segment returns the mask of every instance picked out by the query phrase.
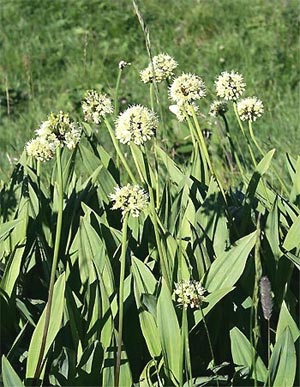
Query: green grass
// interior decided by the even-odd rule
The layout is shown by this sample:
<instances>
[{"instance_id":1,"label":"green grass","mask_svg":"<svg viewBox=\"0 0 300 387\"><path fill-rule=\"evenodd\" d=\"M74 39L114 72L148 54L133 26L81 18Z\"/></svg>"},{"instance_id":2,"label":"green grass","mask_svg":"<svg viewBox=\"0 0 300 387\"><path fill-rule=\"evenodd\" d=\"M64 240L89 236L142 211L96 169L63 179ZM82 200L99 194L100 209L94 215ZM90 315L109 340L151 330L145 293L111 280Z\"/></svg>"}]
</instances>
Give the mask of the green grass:
<instances>
[{"instance_id":1,"label":"green grass","mask_svg":"<svg viewBox=\"0 0 300 387\"><path fill-rule=\"evenodd\" d=\"M149 63L142 32L131 2L126 0L65 0L19 0L1 3L1 36L0 91L1 101L0 164L2 177L7 177L9 166L20 154L26 141L30 139L41 121L52 111L64 110L76 117L82 117L80 103L85 89L98 87L109 93L113 93L120 60L130 61L133 65L125 70L120 90L124 104L145 103L148 99L148 87L137 83L137 73ZM221 71L234 69L243 74L247 83L247 96L256 95L265 103L266 113L256 126L257 134L267 150L274 146L283 153L287 151L295 155L300 144L297 134L299 118L299 12L297 0L268 2L260 0L238 0L232 1L212 0L208 2L192 0L172 1L147 0L138 3L144 19L149 29L153 53L166 52L174 56L180 66L178 71L195 72L203 76L209 90L208 96L212 101L214 92L213 81ZM207 114L209 101L203 103L203 112ZM171 132L174 124L171 120L168 124Z\"/></svg>"}]
</instances>

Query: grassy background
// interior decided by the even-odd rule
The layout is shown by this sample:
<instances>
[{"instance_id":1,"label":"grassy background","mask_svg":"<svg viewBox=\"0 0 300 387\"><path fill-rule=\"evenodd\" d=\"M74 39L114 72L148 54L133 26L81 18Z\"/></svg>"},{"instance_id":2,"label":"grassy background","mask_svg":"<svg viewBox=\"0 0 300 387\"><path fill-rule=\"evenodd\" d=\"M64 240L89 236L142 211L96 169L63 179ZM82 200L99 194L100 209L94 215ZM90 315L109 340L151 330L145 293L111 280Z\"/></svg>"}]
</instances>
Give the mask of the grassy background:
<instances>
[{"instance_id":1,"label":"grassy background","mask_svg":"<svg viewBox=\"0 0 300 387\"><path fill-rule=\"evenodd\" d=\"M1 106L0 151L0 173L3 178L8 174L9 166L18 156L40 122L52 111L64 110L76 117L82 117L80 102L85 89L98 87L113 95L120 60L130 61L133 65L125 70L120 90L122 103L148 103L148 88L138 81L138 73L148 62L143 35L131 2L127 0L1 0L1 36L0 90ZM142 14L149 29L153 53L166 52L174 56L179 63L180 71L193 72L203 76L209 90L207 102L203 102L203 112L207 114L209 102L214 98L213 80L221 71L234 69L243 74L247 84L247 96L256 95L265 103L266 114L255 126L257 135L266 148L277 147L280 153L287 151L295 155L300 145L299 126L299 22L300 14L298 0L277 0L270 2L259 0L206 1L196 0L148 0L138 2ZM173 120L167 124L172 130Z\"/></svg>"}]
</instances>

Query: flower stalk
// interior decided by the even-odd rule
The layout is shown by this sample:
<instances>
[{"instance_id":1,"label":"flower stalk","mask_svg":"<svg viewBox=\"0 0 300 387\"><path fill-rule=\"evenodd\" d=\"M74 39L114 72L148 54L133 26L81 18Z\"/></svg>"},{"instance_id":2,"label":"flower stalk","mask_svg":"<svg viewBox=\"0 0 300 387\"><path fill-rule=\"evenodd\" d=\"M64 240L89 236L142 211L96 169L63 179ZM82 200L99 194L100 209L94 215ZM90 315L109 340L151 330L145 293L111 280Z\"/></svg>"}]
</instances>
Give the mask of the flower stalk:
<instances>
[{"instance_id":1,"label":"flower stalk","mask_svg":"<svg viewBox=\"0 0 300 387\"><path fill-rule=\"evenodd\" d=\"M38 361L34 376L34 379L37 380L40 376L42 370L42 366L43 360L46 344L50 321L50 317L52 304L56 270L58 261L61 236L63 213L63 173L61 163L61 148L57 147L56 151L57 173L58 180L57 184L58 192L58 210L56 230L54 250L50 279L48 295L48 299L46 307L45 323L43 331L42 339Z\"/></svg>"},{"instance_id":2,"label":"flower stalk","mask_svg":"<svg viewBox=\"0 0 300 387\"><path fill-rule=\"evenodd\" d=\"M124 300L124 288L125 272L126 254L128 241L127 240L127 233L129 213L126 213L123 220L122 229L122 242L120 262L121 264L120 272L119 289L119 310L118 329L117 352L115 374L115 387L119 387L120 368L121 362L122 343L123 331L123 322L124 304L123 306Z\"/></svg>"}]
</instances>

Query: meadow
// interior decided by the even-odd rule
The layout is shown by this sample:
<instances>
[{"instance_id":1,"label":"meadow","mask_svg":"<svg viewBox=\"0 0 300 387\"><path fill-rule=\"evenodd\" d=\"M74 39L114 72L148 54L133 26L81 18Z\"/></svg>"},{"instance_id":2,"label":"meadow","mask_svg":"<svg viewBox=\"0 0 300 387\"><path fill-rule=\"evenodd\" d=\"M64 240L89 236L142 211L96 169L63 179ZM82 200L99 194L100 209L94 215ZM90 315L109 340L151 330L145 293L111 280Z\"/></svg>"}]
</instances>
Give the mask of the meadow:
<instances>
[{"instance_id":1,"label":"meadow","mask_svg":"<svg viewBox=\"0 0 300 387\"><path fill-rule=\"evenodd\" d=\"M238 386L291 387L300 385L299 271L300 267L299 45L299 11L297 1L164 1L150 0L146 2L85 0L7 1L1 5L1 35L0 224L1 382L3 386L44 386L163 387Z\"/></svg>"}]
</instances>

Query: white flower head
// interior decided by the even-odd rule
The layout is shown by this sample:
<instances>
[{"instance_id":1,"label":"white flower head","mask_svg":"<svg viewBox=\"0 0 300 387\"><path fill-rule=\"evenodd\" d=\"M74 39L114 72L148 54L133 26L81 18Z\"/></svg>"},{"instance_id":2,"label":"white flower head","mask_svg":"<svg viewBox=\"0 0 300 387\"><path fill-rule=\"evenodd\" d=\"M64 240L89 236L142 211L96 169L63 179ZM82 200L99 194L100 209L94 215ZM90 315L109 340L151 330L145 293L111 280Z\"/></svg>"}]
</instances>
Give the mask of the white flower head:
<instances>
[{"instance_id":1,"label":"white flower head","mask_svg":"<svg viewBox=\"0 0 300 387\"><path fill-rule=\"evenodd\" d=\"M226 115L225 114L228 110L228 105L226 101L215 101L211 104L210 108L209 115L213 117L222 116Z\"/></svg>"},{"instance_id":2,"label":"white flower head","mask_svg":"<svg viewBox=\"0 0 300 387\"><path fill-rule=\"evenodd\" d=\"M186 113L188 116L192 116L192 109L196 112L197 112L199 108L196 104L192 102L193 103L181 105L183 104L175 105L173 105L169 106L169 110L177 116L178 121L183 122L186 118Z\"/></svg>"},{"instance_id":3,"label":"white flower head","mask_svg":"<svg viewBox=\"0 0 300 387\"><path fill-rule=\"evenodd\" d=\"M123 218L127 212L134 217L138 217L142 211L143 211L147 208L149 200L149 196L142 188L137 185L133 185L127 184L126 186L120 187L115 187L115 193L110 194L110 198L114 203L112 209L121 209Z\"/></svg>"},{"instance_id":4,"label":"white flower head","mask_svg":"<svg viewBox=\"0 0 300 387\"><path fill-rule=\"evenodd\" d=\"M175 290L174 292L177 298L176 300L178 304L182 306L186 309L189 307L193 309L200 307L205 298L206 289L203 288L198 281L188 280L183 280L180 282L175 284Z\"/></svg>"},{"instance_id":5,"label":"white flower head","mask_svg":"<svg viewBox=\"0 0 300 387\"><path fill-rule=\"evenodd\" d=\"M191 102L199 99L205 96L206 91L204 82L200 77L194 74L187 73L183 73L183 74L175 79L169 89L169 97L179 105L187 103L191 103Z\"/></svg>"},{"instance_id":6,"label":"white flower head","mask_svg":"<svg viewBox=\"0 0 300 387\"><path fill-rule=\"evenodd\" d=\"M86 91L84 100L82 102L82 107L85 117L85 121L91 121L97 124L99 124L102 118L107 114L111 114L113 111L111 100L104 94L100 94L94 90Z\"/></svg>"},{"instance_id":7,"label":"white flower head","mask_svg":"<svg viewBox=\"0 0 300 387\"><path fill-rule=\"evenodd\" d=\"M31 140L25 145L26 153L30 156L35 158L40 161L44 161L43 162L51 160L54 156L55 155L56 145L52 142L50 142L46 139L42 137L38 137L36 138Z\"/></svg>"},{"instance_id":8,"label":"white flower head","mask_svg":"<svg viewBox=\"0 0 300 387\"><path fill-rule=\"evenodd\" d=\"M264 107L262 101L260 100L256 97L249 97L238 102L237 107L238 114L241 120L244 121L256 121L257 118L261 117L264 112Z\"/></svg>"},{"instance_id":9,"label":"white flower head","mask_svg":"<svg viewBox=\"0 0 300 387\"><path fill-rule=\"evenodd\" d=\"M171 77L174 75L174 71L178 65L178 64L170 55L162 53L153 57L152 62L145 69L140 72L141 79L144 83L148 83L153 82L154 78L157 83L163 82L162 81Z\"/></svg>"},{"instance_id":10,"label":"white flower head","mask_svg":"<svg viewBox=\"0 0 300 387\"><path fill-rule=\"evenodd\" d=\"M221 73L218 77L215 82L217 94L220 98L222 98L226 100L230 100L235 101L242 95L245 90L246 83L243 80L243 76L238 73L233 71L229 72L226 71Z\"/></svg>"},{"instance_id":11,"label":"white flower head","mask_svg":"<svg viewBox=\"0 0 300 387\"><path fill-rule=\"evenodd\" d=\"M135 105L130 107L122 113L119 116L116 121L116 138L120 140L121 143L126 144L132 142L137 145L142 145L154 135L158 125L158 119L155 113L147 108L143 106L139 105Z\"/></svg>"},{"instance_id":12,"label":"white flower head","mask_svg":"<svg viewBox=\"0 0 300 387\"><path fill-rule=\"evenodd\" d=\"M75 122L71 120L68 114L61 111L57 114L51 113L46 121L42 122L41 126L36 130L37 137L42 138L46 140L54 145L63 147L65 144L69 149L73 149L79 141L81 136L81 130L79 126Z\"/></svg>"}]
</instances>

